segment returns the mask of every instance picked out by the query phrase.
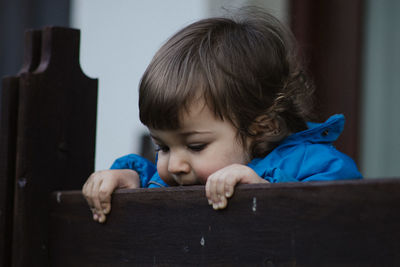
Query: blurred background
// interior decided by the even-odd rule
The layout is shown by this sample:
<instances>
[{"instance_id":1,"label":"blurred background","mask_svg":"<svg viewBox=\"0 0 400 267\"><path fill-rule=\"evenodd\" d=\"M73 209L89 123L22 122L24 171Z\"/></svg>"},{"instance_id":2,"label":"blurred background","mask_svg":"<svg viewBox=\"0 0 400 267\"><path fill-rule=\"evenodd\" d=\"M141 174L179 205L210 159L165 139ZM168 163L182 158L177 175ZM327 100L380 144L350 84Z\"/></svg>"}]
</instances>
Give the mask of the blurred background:
<instances>
[{"instance_id":1,"label":"blurred background","mask_svg":"<svg viewBox=\"0 0 400 267\"><path fill-rule=\"evenodd\" d=\"M226 13L226 9L236 8L245 5L256 5L267 9L290 27L297 38L317 87L317 104L316 109L320 122L335 113L344 113L347 119L344 132L336 144L339 149L355 159L365 177L400 177L400 104L400 56L400 0L340 0L330 1L308 0L261 0L257 1L243 0L152 0L142 1L120 0L0 0L0 77L17 74L22 64L24 38L24 30L51 25L73 27L81 30L81 67L88 77L99 79L99 87L96 156L96 170L108 168L116 158L129 153L141 153L142 136L146 134L146 129L139 123L137 103L137 90L140 78L155 52L167 38L179 29L199 19Z\"/></svg>"}]
</instances>

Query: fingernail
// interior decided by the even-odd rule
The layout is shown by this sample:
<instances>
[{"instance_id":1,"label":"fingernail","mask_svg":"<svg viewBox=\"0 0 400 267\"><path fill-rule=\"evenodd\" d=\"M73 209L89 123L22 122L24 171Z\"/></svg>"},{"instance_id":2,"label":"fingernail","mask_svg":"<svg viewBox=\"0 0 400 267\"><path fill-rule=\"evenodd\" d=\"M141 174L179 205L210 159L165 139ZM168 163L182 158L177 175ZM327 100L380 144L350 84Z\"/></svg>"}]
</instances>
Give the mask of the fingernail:
<instances>
[{"instance_id":1,"label":"fingernail","mask_svg":"<svg viewBox=\"0 0 400 267\"><path fill-rule=\"evenodd\" d=\"M211 205L212 205L212 201L208 199L208 204Z\"/></svg>"},{"instance_id":2,"label":"fingernail","mask_svg":"<svg viewBox=\"0 0 400 267\"><path fill-rule=\"evenodd\" d=\"M227 198L231 197L231 193L230 192L226 192L225 195Z\"/></svg>"},{"instance_id":3,"label":"fingernail","mask_svg":"<svg viewBox=\"0 0 400 267\"><path fill-rule=\"evenodd\" d=\"M211 204L213 205L213 209L216 210L218 209L218 204L214 203L215 204Z\"/></svg>"},{"instance_id":4,"label":"fingernail","mask_svg":"<svg viewBox=\"0 0 400 267\"><path fill-rule=\"evenodd\" d=\"M93 214L93 220L97 221L98 217L98 215L97 214Z\"/></svg>"},{"instance_id":5,"label":"fingernail","mask_svg":"<svg viewBox=\"0 0 400 267\"><path fill-rule=\"evenodd\" d=\"M218 205L219 210L220 209L224 208L224 203L222 202L221 201Z\"/></svg>"}]
</instances>

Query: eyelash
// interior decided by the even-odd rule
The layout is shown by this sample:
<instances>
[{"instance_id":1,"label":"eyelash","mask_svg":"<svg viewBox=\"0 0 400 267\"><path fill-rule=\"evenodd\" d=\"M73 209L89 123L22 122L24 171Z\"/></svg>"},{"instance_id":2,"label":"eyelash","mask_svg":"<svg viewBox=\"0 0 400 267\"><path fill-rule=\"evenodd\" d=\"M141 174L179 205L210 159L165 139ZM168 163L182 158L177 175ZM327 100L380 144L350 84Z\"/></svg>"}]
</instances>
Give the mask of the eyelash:
<instances>
[{"instance_id":1,"label":"eyelash","mask_svg":"<svg viewBox=\"0 0 400 267\"><path fill-rule=\"evenodd\" d=\"M208 144L201 144L197 145L198 144L194 145L188 145L187 148L195 152L199 152L203 150L207 145ZM161 145L157 145L155 149L156 152L162 151L163 152L167 152L169 151L169 147Z\"/></svg>"},{"instance_id":2,"label":"eyelash","mask_svg":"<svg viewBox=\"0 0 400 267\"><path fill-rule=\"evenodd\" d=\"M195 152L199 152L203 150L207 145L208 144L197 144L195 145L188 145L188 148L193 151Z\"/></svg>"},{"instance_id":3,"label":"eyelash","mask_svg":"<svg viewBox=\"0 0 400 267\"><path fill-rule=\"evenodd\" d=\"M156 145L155 151L157 152L161 151L164 152L168 152L169 150L170 149L166 146L158 145Z\"/></svg>"}]
</instances>

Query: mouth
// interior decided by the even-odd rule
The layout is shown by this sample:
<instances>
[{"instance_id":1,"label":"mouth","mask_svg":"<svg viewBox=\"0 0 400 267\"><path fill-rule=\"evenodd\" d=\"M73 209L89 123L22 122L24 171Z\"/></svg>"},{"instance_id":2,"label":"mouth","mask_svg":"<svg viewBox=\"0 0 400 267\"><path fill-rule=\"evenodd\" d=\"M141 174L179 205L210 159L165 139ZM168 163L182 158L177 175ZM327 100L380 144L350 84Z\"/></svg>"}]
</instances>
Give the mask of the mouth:
<instances>
[{"instance_id":1,"label":"mouth","mask_svg":"<svg viewBox=\"0 0 400 267\"><path fill-rule=\"evenodd\" d=\"M177 183L174 185L182 186L197 185L201 184L197 178L195 177L184 176L180 176L172 174L171 175L172 177L174 182Z\"/></svg>"},{"instance_id":2,"label":"mouth","mask_svg":"<svg viewBox=\"0 0 400 267\"><path fill-rule=\"evenodd\" d=\"M176 184L176 185L180 186L184 185L183 182L183 180L180 176L172 174L173 175L171 175L173 179Z\"/></svg>"}]
</instances>

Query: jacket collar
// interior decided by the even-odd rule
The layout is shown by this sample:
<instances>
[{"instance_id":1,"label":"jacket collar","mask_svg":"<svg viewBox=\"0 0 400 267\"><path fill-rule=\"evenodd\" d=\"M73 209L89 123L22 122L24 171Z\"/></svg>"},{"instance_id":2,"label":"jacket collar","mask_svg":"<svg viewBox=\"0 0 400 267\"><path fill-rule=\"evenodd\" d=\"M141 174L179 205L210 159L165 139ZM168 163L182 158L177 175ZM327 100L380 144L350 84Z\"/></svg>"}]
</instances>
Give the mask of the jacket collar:
<instances>
[{"instance_id":1,"label":"jacket collar","mask_svg":"<svg viewBox=\"0 0 400 267\"><path fill-rule=\"evenodd\" d=\"M322 123L315 123L311 122L307 123L309 129L299 132L295 133L289 136L282 141L279 146L286 145L290 145L306 141L313 143L331 143L337 140L343 130L345 121L344 115L340 114L335 114Z\"/></svg>"}]
</instances>

